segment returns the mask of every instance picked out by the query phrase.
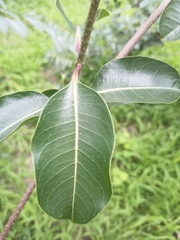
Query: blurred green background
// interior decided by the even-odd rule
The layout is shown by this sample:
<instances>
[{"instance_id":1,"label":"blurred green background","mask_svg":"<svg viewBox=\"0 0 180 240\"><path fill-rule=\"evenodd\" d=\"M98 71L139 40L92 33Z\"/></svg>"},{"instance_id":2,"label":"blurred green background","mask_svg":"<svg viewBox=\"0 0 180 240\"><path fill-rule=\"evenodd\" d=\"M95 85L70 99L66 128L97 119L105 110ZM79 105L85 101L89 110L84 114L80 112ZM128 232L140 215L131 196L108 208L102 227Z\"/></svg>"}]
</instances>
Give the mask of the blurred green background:
<instances>
[{"instance_id":1,"label":"blurred green background","mask_svg":"<svg viewBox=\"0 0 180 240\"><path fill-rule=\"evenodd\" d=\"M155 239L170 240L180 239L180 133L179 129L180 117L180 100L170 105L132 104L111 108L116 134L116 145L111 168L113 192L112 198L105 210L101 213L90 223L86 225L73 225L69 220L57 221L46 215L39 206L36 197L36 192L34 191L8 236L7 240L92 240L151 240ZM16 91L29 90L43 91L50 88L61 88L70 81L76 58L74 39L66 23L56 8L54 1L35 0L29 1L25 0L9 1L4 1L8 10L16 14L26 25L28 29L27 38L23 39L12 31L8 31L8 34L0 33L0 94L5 95ZM96 23L89 46L86 63L82 73L82 81L90 86L96 73L102 65L115 57L125 43L133 34L157 5L161 1L151 1L145 8L141 8L141 1L134 1L102 0L100 5L110 11L110 16ZM30 144L36 122L35 119L27 123L0 145L0 232L23 194L28 184L34 176L34 172L30 152ZM158 24L155 24L137 45L132 53L161 60L174 66L180 74L180 41L162 44L158 31ZM85 21L90 1L84 0L78 1L62 0L62 4L66 13L75 24L82 25ZM28 22L24 20L23 14L35 14L47 25L57 29L58 34L53 38L47 33L30 26ZM0 15L6 16L2 11Z\"/></svg>"}]
</instances>

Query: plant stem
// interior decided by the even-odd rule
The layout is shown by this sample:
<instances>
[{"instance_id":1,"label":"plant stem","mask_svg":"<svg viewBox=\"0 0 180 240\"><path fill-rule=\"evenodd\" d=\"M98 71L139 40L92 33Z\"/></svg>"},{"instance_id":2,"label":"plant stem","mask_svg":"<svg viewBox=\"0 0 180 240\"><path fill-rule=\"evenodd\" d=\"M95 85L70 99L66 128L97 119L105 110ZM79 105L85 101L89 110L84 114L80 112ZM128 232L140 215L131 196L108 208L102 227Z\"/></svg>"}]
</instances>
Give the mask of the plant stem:
<instances>
[{"instance_id":1,"label":"plant stem","mask_svg":"<svg viewBox=\"0 0 180 240\"><path fill-rule=\"evenodd\" d=\"M164 0L158 7L149 17L139 29L126 44L116 57L115 59L119 59L124 57L127 56L134 47L136 44L141 38L148 30L152 25L158 18L161 14L165 8L171 0Z\"/></svg>"},{"instance_id":2,"label":"plant stem","mask_svg":"<svg viewBox=\"0 0 180 240\"><path fill-rule=\"evenodd\" d=\"M90 37L95 20L96 15L100 1L101 0L92 0L91 3L88 15L86 22L86 24L84 32L82 39L82 41L80 51L78 55L77 61L76 63L76 67L79 63L79 65L83 66L85 61L85 56L86 52L89 42Z\"/></svg>"},{"instance_id":3,"label":"plant stem","mask_svg":"<svg viewBox=\"0 0 180 240\"><path fill-rule=\"evenodd\" d=\"M28 200L35 187L35 181L33 180L29 185L26 190L18 205L16 207L14 211L10 217L3 230L0 236L0 240L2 240L6 239L7 236L11 229L18 217L21 211Z\"/></svg>"}]
</instances>

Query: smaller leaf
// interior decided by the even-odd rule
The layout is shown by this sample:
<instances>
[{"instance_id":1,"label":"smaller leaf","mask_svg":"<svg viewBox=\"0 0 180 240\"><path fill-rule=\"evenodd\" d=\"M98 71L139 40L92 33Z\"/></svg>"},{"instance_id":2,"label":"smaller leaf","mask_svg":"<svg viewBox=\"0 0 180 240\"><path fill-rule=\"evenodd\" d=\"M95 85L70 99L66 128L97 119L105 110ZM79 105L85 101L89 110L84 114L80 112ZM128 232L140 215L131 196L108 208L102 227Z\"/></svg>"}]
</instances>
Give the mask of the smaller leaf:
<instances>
[{"instance_id":1,"label":"smaller leaf","mask_svg":"<svg viewBox=\"0 0 180 240\"><path fill-rule=\"evenodd\" d=\"M23 92L19 92L1 97L0 100L0 141L2 141L5 139L15 131L22 123L31 118L39 116L42 110L48 99L45 95L35 92L29 91L25 91Z\"/></svg>"},{"instance_id":2,"label":"smaller leaf","mask_svg":"<svg viewBox=\"0 0 180 240\"><path fill-rule=\"evenodd\" d=\"M180 38L180 0L172 0L174 1L170 1L170 2L165 9L161 17L160 22L159 29L160 27L160 33L162 40L163 41L167 41L167 42L179 40Z\"/></svg>"},{"instance_id":3,"label":"smaller leaf","mask_svg":"<svg viewBox=\"0 0 180 240\"><path fill-rule=\"evenodd\" d=\"M56 6L62 15L69 26L71 30L74 34L75 36L76 32L76 27L69 19L64 12L64 11L61 5L59 0L56 0Z\"/></svg>"},{"instance_id":4,"label":"smaller leaf","mask_svg":"<svg viewBox=\"0 0 180 240\"><path fill-rule=\"evenodd\" d=\"M6 34L8 31L8 21L6 20L7 19L1 16L0 17L0 31Z\"/></svg>"},{"instance_id":5,"label":"smaller leaf","mask_svg":"<svg viewBox=\"0 0 180 240\"><path fill-rule=\"evenodd\" d=\"M180 79L178 74L176 70L167 64L163 62L156 60L148 58L142 57L129 57L115 60L108 63L102 67L96 76L92 86L103 98L110 106L115 105L127 103L149 103L153 104L158 103L170 103L177 100L180 96Z\"/></svg>"},{"instance_id":6,"label":"smaller leaf","mask_svg":"<svg viewBox=\"0 0 180 240\"><path fill-rule=\"evenodd\" d=\"M10 20L9 18L8 22L9 20L9 25L11 30L20 36L24 38L26 38L28 30L26 26L22 21L18 20Z\"/></svg>"},{"instance_id":7,"label":"smaller leaf","mask_svg":"<svg viewBox=\"0 0 180 240\"><path fill-rule=\"evenodd\" d=\"M96 16L96 21L100 20L110 15L108 11L105 9L98 9Z\"/></svg>"}]
</instances>

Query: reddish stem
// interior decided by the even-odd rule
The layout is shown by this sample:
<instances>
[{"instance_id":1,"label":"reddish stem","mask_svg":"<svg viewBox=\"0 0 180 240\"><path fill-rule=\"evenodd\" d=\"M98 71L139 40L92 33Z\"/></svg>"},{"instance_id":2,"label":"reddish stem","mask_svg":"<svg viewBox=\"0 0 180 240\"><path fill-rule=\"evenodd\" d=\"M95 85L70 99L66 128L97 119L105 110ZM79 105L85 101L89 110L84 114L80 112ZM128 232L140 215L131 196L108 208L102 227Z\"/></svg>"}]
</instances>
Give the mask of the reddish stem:
<instances>
[{"instance_id":1,"label":"reddish stem","mask_svg":"<svg viewBox=\"0 0 180 240\"><path fill-rule=\"evenodd\" d=\"M82 64L77 64L77 65L73 73L73 77L72 78L75 83L79 78L79 75L80 71L82 68Z\"/></svg>"},{"instance_id":2,"label":"reddish stem","mask_svg":"<svg viewBox=\"0 0 180 240\"><path fill-rule=\"evenodd\" d=\"M35 187L35 181L33 180L29 185L26 190L18 205L16 207L14 211L10 217L3 230L0 236L0 240L2 240L6 239L7 236L11 229L18 217L21 211L29 198Z\"/></svg>"},{"instance_id":3,"label":"reddish stem","mask_svg":"<svg viewBox=\"0 0 180 240\"><path fill-rule=\"evenodd\" d=\"M126 44L116 57L116 59L119 59L124 57L127 56L137 43L148 30L152 25L158 18L161 14L162 12L171 0L164 0L159 6L149 17L139 29Z\"/></svg>"}]
</instances>

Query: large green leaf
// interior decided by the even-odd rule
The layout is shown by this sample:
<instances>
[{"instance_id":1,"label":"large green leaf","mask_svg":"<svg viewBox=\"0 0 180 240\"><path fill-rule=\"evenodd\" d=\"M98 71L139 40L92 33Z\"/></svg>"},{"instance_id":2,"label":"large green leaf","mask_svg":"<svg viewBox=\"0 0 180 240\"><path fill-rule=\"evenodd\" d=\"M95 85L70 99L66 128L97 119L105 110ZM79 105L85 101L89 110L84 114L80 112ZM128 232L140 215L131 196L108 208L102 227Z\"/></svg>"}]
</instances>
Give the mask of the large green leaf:
<instances>
[{"instance_id":1,"label":"large green leaf","mask_svg":"<svg viewBox=\"0 0 180 240\"><path fill-rule=\"evenodd\" d=\"M48 98L44 95L36 92L26 91L22 92L19 92L1 97L0 100L0 141L2 141L15 131L23 122L31 118L39 116Z\"/></svg>"},{"instance_id":2,"label":"large green leaf","mask_svg":"<svg viewBox=\"0 0 180 240\"><path fill-rule=\"evenodd\" d=\"M75 223L87 223L97 215L107 204L111 196L111 186L109 174L110 161L114 144L114 132L110 114L106 105L100 96L93 90L85 86L79 82L74 85L72 81L68 86L61 90L50 98L42 113L38 123L32 143L32 153L35 169L37 184L37 193L39 204L46 213L55 218L60 219L69 219Z\"/></svg>"},{"instance_id":3,"label":"large green leaf","mask_svg":"<svg viewBox=\"0 0 180 240\"><path fill-rule=\"evenodd\" d=\"M172 41L179 40L180 38L180 0L172 0L168 5L164 11L161 17L160 22L160 31L161 37L163 41Z\"/></svg>"},{"instance_id":4,"label":"large green leaf","mask_svg":"<svg viewBox=\"0 0 180 240\"><path fill-rule=\"evenodd\" d=\"M111 61L101 68L96 76L92 86L103 98L109 105L115 105L123 103L168 103L172 102L176 100L180 97L180 79L178 74L176 70L167 64L153 59L142 57L128 57L130 58L125 58Z\"/></svg>"}]
</instances>

